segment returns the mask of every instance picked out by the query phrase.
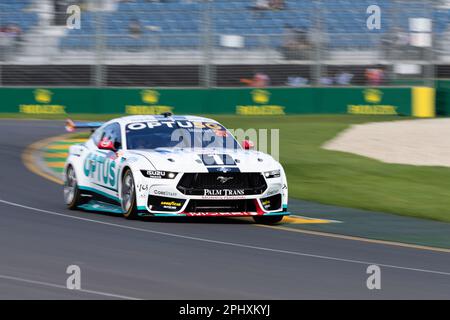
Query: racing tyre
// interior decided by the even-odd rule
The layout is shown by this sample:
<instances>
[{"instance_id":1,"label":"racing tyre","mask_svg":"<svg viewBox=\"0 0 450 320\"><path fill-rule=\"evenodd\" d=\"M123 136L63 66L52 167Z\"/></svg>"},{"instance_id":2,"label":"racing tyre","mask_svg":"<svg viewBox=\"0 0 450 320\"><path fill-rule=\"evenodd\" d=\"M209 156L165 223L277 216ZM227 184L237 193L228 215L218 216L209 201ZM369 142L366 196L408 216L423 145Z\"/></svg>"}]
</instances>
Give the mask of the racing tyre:
<instances>
[{"instance_id":1,"label":"racing tyre","mask_svg":"<svg viewBox=\"0 0 450 320\"><path fill-rule=\"evenodd\" d=\"M69 210L74 210L80 205L86 203L86 198L83 198L80 191L78 187L75 171L71 165L69 165L65 173L64 186L64 199L67 206Z\"/></svg>"},{"instance_id":2,"label":"racing tyre","mask_svg":"<svg viewBox=\"0 0 450 320\"><path fill-rule=\"evenodd\" d=\"M283 216L281 215L275 215L273 216L254 216L253 218L256 223L261 224L266 224L270 225L271 224L275 224L279 222L283 219Z\"/></svg>"},{"instance_id":3,"label":"racing tyre","mask_svg":"<svg viewBox=\"0 0 450 320\"><path fill-rule=\"evenodd\" d=\"M138 211L136 205L136 196L134 179L131 170L127 169L124 175L122 180L121 201L121 205L124 217L131 220L138 218Z\"/></svg>"}]
</instances>

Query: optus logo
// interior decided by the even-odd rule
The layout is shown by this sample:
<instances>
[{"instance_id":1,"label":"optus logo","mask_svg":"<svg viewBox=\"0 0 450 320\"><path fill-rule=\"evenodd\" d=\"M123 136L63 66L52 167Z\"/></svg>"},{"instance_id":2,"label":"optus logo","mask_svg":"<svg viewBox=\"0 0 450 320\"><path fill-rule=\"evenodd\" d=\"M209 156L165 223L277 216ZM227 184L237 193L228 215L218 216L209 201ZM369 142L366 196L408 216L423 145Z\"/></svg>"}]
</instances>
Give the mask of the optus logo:
<instances>
[{"instance_id":1,"label":"optus logo","mask_svg":"<svg viewBox=\"0 0 450 320\"><path fill-rule=\"evenodd\" d=\"M108 158L104 156L96 156L95 154L91 154L86 157L84 164L84 174L88 177L90 177L95 180L106 185L115 186L116 182L116 165L115 161Z\"/></svg>"}]
</instances>

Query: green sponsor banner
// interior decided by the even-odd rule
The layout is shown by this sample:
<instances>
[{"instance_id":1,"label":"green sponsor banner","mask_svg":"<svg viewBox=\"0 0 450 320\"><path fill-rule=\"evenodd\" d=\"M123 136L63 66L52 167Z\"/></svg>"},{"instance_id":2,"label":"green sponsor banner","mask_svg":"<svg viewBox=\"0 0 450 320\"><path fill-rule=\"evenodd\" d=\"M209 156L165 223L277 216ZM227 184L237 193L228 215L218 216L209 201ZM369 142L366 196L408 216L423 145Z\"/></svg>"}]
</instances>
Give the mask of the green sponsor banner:
<instances>
[{"instance_id":1,"label":"green sponsor banner","mask_svg":"<svg viewBox=\"0 0 450 320\"><path fill-rule=\"evenodd\" d=\"M367 88L253 88L231 89L170 89L146 88L0 88L0 95L1 101L0 112L31 114L61 114L80 113L119 114L158 114L169 111L178 114L228 114L251 115L277 115L314 113L387 114L411 115L411 88Z\"/></svg>"},{"instance_id":2,"label":"green sponsor banner","mask_svg":"<svg viewBox=\"0 0 450 320\"><path fill-rule=\"evenodd\" d=\"M441 115L446 116L450 115L450 79L446 80L440 80L436 81L436 111L437 115Z\"/></svg>"}]
</instances>

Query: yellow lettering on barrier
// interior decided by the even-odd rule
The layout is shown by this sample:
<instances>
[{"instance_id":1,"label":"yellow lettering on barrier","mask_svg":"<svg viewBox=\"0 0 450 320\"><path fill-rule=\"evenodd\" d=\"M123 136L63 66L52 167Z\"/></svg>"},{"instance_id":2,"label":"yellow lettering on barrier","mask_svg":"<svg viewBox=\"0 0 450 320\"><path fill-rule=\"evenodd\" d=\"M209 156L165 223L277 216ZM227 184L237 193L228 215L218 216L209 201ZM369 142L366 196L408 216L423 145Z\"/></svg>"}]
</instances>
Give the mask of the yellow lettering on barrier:
<instances>
[{"instance_id":1,"label":"yellow lettering on barrier","mask_svg":"<svg viewBox=\"0 0 450 320\"><path fill-rule=\"evenodd\" d=\"M129 114L160 114L166 112L171 112L173 111L174 107L168 106L164 106L160 105L156 106L134 105L127 105L126 108L126 113Z\"/></svg>"},{"instance_id":2,"label":"yellow lettering on barrier","mask_svg":"<svg viewBox=\"0 0 450 320\"><path fill-rule=\"evenodd\" d=\"M347 112L350 114L357 114L378 115L398 115L397 108L396 106L386 105L348 105L347 108Z\"/></svg>"},{"instance_id":3,"label":"yellow lettering on barrier","mask_svg":"<svg viewBox=\"0 0 450 320\"><path fill-rule=\"evenodd\" d=\"M242 115L285 115L284 108L283 106L272 105L260 106L254 106L248 105L246 106L240 105L236 107L236 113Z\"/></svg>"},{"instance_id":4,"label":"yellow lettering on barrier","mask_svg":"<svg viewBox=\"0 0 450 320\"><path fill-rule=\"evenodd\" d=\"M25 105L23 104L19 106L20 113L31 114L64 114L66 113L65 108L65 106L59 105L39 105L35 104Z\"/></svg>"}]
</instances>

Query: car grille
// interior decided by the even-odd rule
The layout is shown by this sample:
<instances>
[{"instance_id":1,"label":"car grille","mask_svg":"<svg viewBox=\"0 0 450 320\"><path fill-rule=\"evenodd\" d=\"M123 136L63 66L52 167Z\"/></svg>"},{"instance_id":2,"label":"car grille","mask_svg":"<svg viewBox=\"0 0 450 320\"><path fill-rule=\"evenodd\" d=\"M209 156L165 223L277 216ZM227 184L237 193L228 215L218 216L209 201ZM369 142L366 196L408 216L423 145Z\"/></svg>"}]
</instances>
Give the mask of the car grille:
<instances>
[{"instance_id":1,"label":"car grille","mask_svg":"<svg viewBox=\"0 0 450 320\"><path fill-rule=\"evenodd\" d=\"M250 195L261 194L266 190L267 185L263 176L259 173L249 173L232 172L228 173L185 173L180 180L177 186L177 189L184 194L189 195L204 195L204 189L225 190L244 190L244 195Z\"/></svg>"}]
</instances>

